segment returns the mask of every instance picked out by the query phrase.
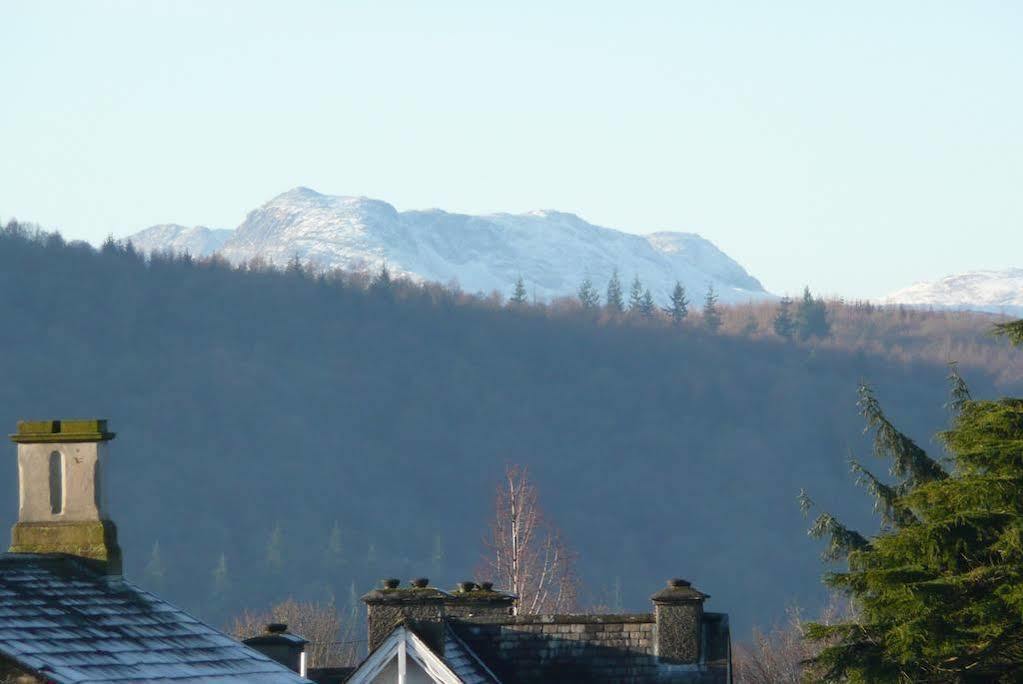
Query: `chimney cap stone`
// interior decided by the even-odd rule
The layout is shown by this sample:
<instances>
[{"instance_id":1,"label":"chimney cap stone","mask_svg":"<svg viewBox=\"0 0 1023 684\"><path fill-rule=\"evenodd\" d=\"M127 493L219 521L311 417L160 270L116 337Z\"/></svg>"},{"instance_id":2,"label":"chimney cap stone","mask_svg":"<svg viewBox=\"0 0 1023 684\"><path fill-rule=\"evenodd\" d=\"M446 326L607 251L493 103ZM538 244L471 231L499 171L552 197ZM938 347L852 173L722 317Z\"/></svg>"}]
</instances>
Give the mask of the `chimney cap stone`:
<instances>
[{"instance_id":1,"label":"chimney cap stone","mask_svg":"<svg viewBox=\"0 0 1023 684\"><path fill-rule=\"evenodd\" d=\"M429 579L424 577L420 577L411 580L411 585L415 588L422 589L428 587L429 583Z\"/></svg>"},{"instance_id":2,"label":"chimney cap stone","mask_svg":"<svg viewBox=\"0 0 1023 684\"><path fill-rule=\"evenodd\" d=\"M11 440L19 444L50 443L102 442L111 440L117 435L107 430L107 419L59 419L55 420L18 420L16 433L10 435Z\"/></svg>"},{"instance_id":3,"label":"chimney cap stone","mask_svg":"<svg viewBox=\"0 0 1023 684\"><path fill-rule=\"evenodd\" d=\"M667 581L667 587L659 591L652 596L651 600L656 603L682 603L699 602L701 603L710 597L692 587L689 581L679 578L674 578Z\"/></svg>"}]
</instances>

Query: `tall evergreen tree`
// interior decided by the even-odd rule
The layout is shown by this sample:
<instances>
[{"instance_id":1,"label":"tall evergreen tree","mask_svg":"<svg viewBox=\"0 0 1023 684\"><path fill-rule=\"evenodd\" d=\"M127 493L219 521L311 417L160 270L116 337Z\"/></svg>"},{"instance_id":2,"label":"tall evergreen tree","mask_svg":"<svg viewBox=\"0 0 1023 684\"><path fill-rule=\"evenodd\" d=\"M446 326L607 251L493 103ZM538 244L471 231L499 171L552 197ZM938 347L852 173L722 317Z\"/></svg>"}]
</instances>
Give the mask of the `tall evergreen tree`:
<instances>
[{"instance_id":1,"label":"tall evergreen tree","mask_svg":"<svg viewBox=\"0 0 1023 684\"><path fill-rule=\"evenodd\" d=\"M283 534L280 521L274 523L269 536L265 550L264 560L267 570L272 574L276 575L281 573L283 569Z\"/></svg>"},{"instance_id":2,"label":"tall evergreen tree","mask_svg":"<svg viewBox=\"0 0 1023 684\"><path fill-rule=\"evenodd\" d=\"M822 338L830 335L830 324L827 318L826 305L823 300L812 296L809 287L805 287L802 299L797 306L795 321L796 331L800 340L806 340L812 338Z\"/></svg>"},{"instance_id":3,"label":"tall evergreen tree","mask_svg":"<svg viewBox=\"0 0 1023 684\"><path fill-rule=\"evenodd\" d=\"M393 279L385 262L381 266L380 270L372 282L372 287L375 291L384 292L391 290L393 283Z\"/></svg>"},{"instance_id":4,"label":"tall evergreen tree","mask_svg":"<svg viewBox=\"0 0 1023 684\"><path fill-rule=\"evenodd\" d=\"M589 277L586 277L580 287L578 293L578 297L582 306L586 310L593 310L599 307L599 297Z\"/></svg>"},{"instance_id":5,"label":"tall evergreen tree","mask_svg":"<svg viewBox=\"0 0 1023 684\"><path fill-rule=\"evenodd\" d=\"M831 625L810 625L807 635L825 646L813 663L815 682L981 682L1004 683L1023 681L1023 473L1023 399L973 400L954 365L952 369L951 428L939 435L949 457L945 465L927 455L924 450L890 423L869 388L860 389L860 408L874 434L874 454L889 462L891 480L886 481L855 460L852 465L859 481L873 497L881 520L878 535L868 538L848 528L826 512L819 515L810 529L812 535L828 539L825 558L847 560L847 569L826 575L826 583L849 596L855 609L854 617ZM804 508L813 504L802 494Z\"/></svg>"},{"instance_id":6,"label":"tall evergreen tree","mask_svg":"<svg viewBox=\"0 0 1023 684\"><path fill-rule=\"evenodd\" d=\"M645 290L641 300L639 308L641 315L645 318L652 318L656 311L656 306L649 288Z\"/></svg>"},{"instance_id":7,"label":"tall evergreen tree","mask_svg":"<svg viewBox=\"0 0 1023 684\"><path fill-rule=\"evenodd\" d=\"M795 323L793 319L791 310L792 300L786 295L779 302L778 309L773 321L773 328L775 333L780 337L787 340L791 340L795 333Z\"/></svg>"},{"instance_id":8,"label":"tall evergreen tree","mask_svg":"<svg viewBox=\"0 0 1023 684\"><path fill-rule=\"evenodd\" d=\"M441 576L443 571L444 557L444 549L442 536L437 533L434 537L433 547L431 555L431 569L432 577L438 580Z\"/></svg>"},{"instance_id":9,"label":"tall evergreen tree","mask_svg":"<svg viewBox=\"0 0 1023 684\"><path fill-rule=\"evenodd\" d=\"M514 290L511 298L510 299L510 303L517 306L525 305L527 301L527 293L523 279L520 275L516 281Z\"/></svg>"},{"instance_id":10,"label":"tall evergreen tree","mask_svg":"<svg viewBox=\"0 0 1023 684\"><path fill-rule=\"evenodd\" d=\"M711 332L715 333L720 329L722 322L722 318L717 306L718 299L713 287L713 285L709 285L705 298L702 314L704 327Z\"/></svg>"},{"instance_id":11,"label":"tall evergreen tree","mask_svg":"<svg viewBox=\"0 0 1023 684\"><path fill-rule=\"evenodd\" d=\"M329 577L339 571L346 561L343 535L341 526L339 522L335 521L328 538L326 546L323 553L324 569L326 573Z\"/></svg>"},{"instance_id":12,"label":"tall evergreen tree","mask_svg":"<svg viewBox=\"0 0 1023 684\"><path fill-rule=\"evenodd\" d=\"M159 542L155 541L152 548L149 559L143 571L143 584L154 593L161 594L166 590L166 571L161 555Z\"/></svg>"},{"instance_id":13,"label":"tall evergreen tree","mask_svg":"<svg viewBox=\"0 0 1023 684\"><path fill-rule=\"evenodd\" d=\"M638 276L635 276L630 289L630 293L628 311L632 314L640 314L641 312L643 300L643 286Z\"/></svg>"},{"instance_id":14,"label":"tall evergreen tree","mask_svg":"<svg viewBox=\"0 0 1023 684\"><path fill-rule=\"evenodd\" d=\"M611 313L619 314L623 312L625 308L622 286L617 269L615 269L612 274L607 286L606 307Z\"/></svg>"},{"instance_id":15,"label":"tall evergreen tree","mask_svg":"<svg viewBox=\"0 0 1023 684\"><path fill-rule=\"evenodd\" d=\"M688 314L688 306L689 302L686 296L686 292L684 286L677 280L670 298L670 306L663 309L671 318L673 325L680 326Z\"/></svg>"}]
</instances>

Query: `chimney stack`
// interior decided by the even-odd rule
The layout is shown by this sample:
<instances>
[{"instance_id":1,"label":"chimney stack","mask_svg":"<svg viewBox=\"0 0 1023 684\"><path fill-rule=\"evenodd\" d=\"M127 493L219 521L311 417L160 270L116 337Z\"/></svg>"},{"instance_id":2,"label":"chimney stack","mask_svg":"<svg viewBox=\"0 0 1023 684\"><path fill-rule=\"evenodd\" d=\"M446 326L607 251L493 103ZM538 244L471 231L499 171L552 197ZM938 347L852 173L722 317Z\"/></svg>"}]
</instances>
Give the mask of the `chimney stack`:
<instances>
[{"instance_id":1,"label":"chimney stack","mask_svg":"<svg viewBox=\"0 0 1023 684\"><path fill-rule=\"evenodd\" d=\"M79 557L107 574L120 575L122 571L122 556L117 541L116 525L108 518L102 487L103 471L107 457L107 443L116 436L107 430L106 419L71 420L19 421L16 433L9 436L17 445L19 481L19 518L12 530L11 553L61 553Z\"/></svg>"},{"instance_id":2,"label":"chimney stack","mask_svg":"<svg viewBox=\"0 0 1023 684\"><path fill-rule=\"evenodd\" d=\"M446 615L452 617L464 618L475 617L498 617L512 615L515 596L495 590L492 582L482 582L478 584L472 581L459 582L458 588L448 598L445 605Z\"/></svg>"},{"instance_id":3,"label":"chimney stack","mask_svg":"<svg viewBox=\"0 0 1023 684\"><path fill-rule=\"evenodd\" d=\"M688 581L681 579L668 580L667 587L653 595L655 623L655 654L663 664L692 664L700 662L702 655L701 651L703 612L703 603L709 596L693 588Z\"/></svg>"},{"instance_id":4,"label":"chimney stack","mask_svg":"<svg viewBox=\"0 0 1023 684\"><path fill-rule=\"evenodd\" d=\"M381 588L371 591L361 598L367 606L368 640L370 653L386 639L396 625L404 623L438 653L443 653L443 629L444 605L449 596L444 592L429 586L427 578L417 578L406 588L400 587L400 581L396 579L381 580Z\"/></svg>"},{"instance_id":5,"label":"chimney stack","mask_svg":"<svg viewBox=\"0 0 1023 684\"><path fill-rule=\"evenodd\" d=\"M305 639L288 631L287 623L269 623L263 634L243 640L244 644L262 653L268 657L296 672L302 677L307 677L307 668L305 647L309 642Z\"/></svg>"}]
</instances>

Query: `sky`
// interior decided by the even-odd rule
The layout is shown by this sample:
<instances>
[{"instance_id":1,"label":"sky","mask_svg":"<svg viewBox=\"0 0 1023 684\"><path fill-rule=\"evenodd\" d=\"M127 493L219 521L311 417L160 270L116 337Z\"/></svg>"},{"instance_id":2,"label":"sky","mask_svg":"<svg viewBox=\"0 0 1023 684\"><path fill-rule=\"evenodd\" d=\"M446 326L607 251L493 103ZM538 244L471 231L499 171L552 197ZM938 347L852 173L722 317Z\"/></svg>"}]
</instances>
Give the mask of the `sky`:
<instances>
[{"instance_id":1,"label":"sky","mask_svg":"<svg viewBox=\"0 0 1023 684\"><path fill-rule=\"evenodd\" d=\"M235 228L252 208L299 184L329 194L362 195L386 200L401 210L434 207L469 213L555 209L577 213L591 222L636 233L666 230L695 231L714 242L772 290L870 299L918 281L971 269L1023 267L1023 2L683 2L538 2L246 1L66 2L3 0L0 17L0 217L27 220L94 243L163 222Z\"/></svg>"}]
</instances>

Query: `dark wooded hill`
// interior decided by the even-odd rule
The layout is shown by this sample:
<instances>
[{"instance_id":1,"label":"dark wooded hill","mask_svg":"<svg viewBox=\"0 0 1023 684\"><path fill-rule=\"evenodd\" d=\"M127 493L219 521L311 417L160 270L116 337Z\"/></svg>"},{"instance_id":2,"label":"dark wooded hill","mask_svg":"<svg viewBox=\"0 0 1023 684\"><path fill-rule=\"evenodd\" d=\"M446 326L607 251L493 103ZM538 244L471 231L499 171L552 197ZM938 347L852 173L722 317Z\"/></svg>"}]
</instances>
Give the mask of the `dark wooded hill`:
<instances>
[{"instance_id":1,"label":"dark wooded hill","mask_svg":"<svg viewBox=\"0 0 1023 684\"><path fill-rule=\"evenodd\" d=\"M566 307L508 307L435 288L389 282L364 288L358 278L314 277L295 267L283 272L163 257L148 260L110 244L100 250L12 227L0 234L0 425L12 428L19 417L106 416L117 433L108 494L122 537L128 575L217 623L241 609L286 596L318 600L333 594L340 608L381 577L429 576L441 587L473 576L491 511L493 492L507 462L528 465L550 516L576 551L589 600L617 607L616 585L626 610L649 610L648 597L670 576L684 576L713 597L707 607L729 612L738 631L774 620L792 600L811 607L821 596L819 546L807 539L795 496L805 486L822 502L848 502L834 511L858 522L871 520L862 496L851 491L845 458L868 449L854 405L858 381L872 381L893 419L927 446L945 421L943 365L824 344L794 344L662 325L605 323ZM0 471L0 519L12 523L18 506L14 449ZM995 394L996 368L964 370L979 396Z\"/></svg>"}]
</instances>

